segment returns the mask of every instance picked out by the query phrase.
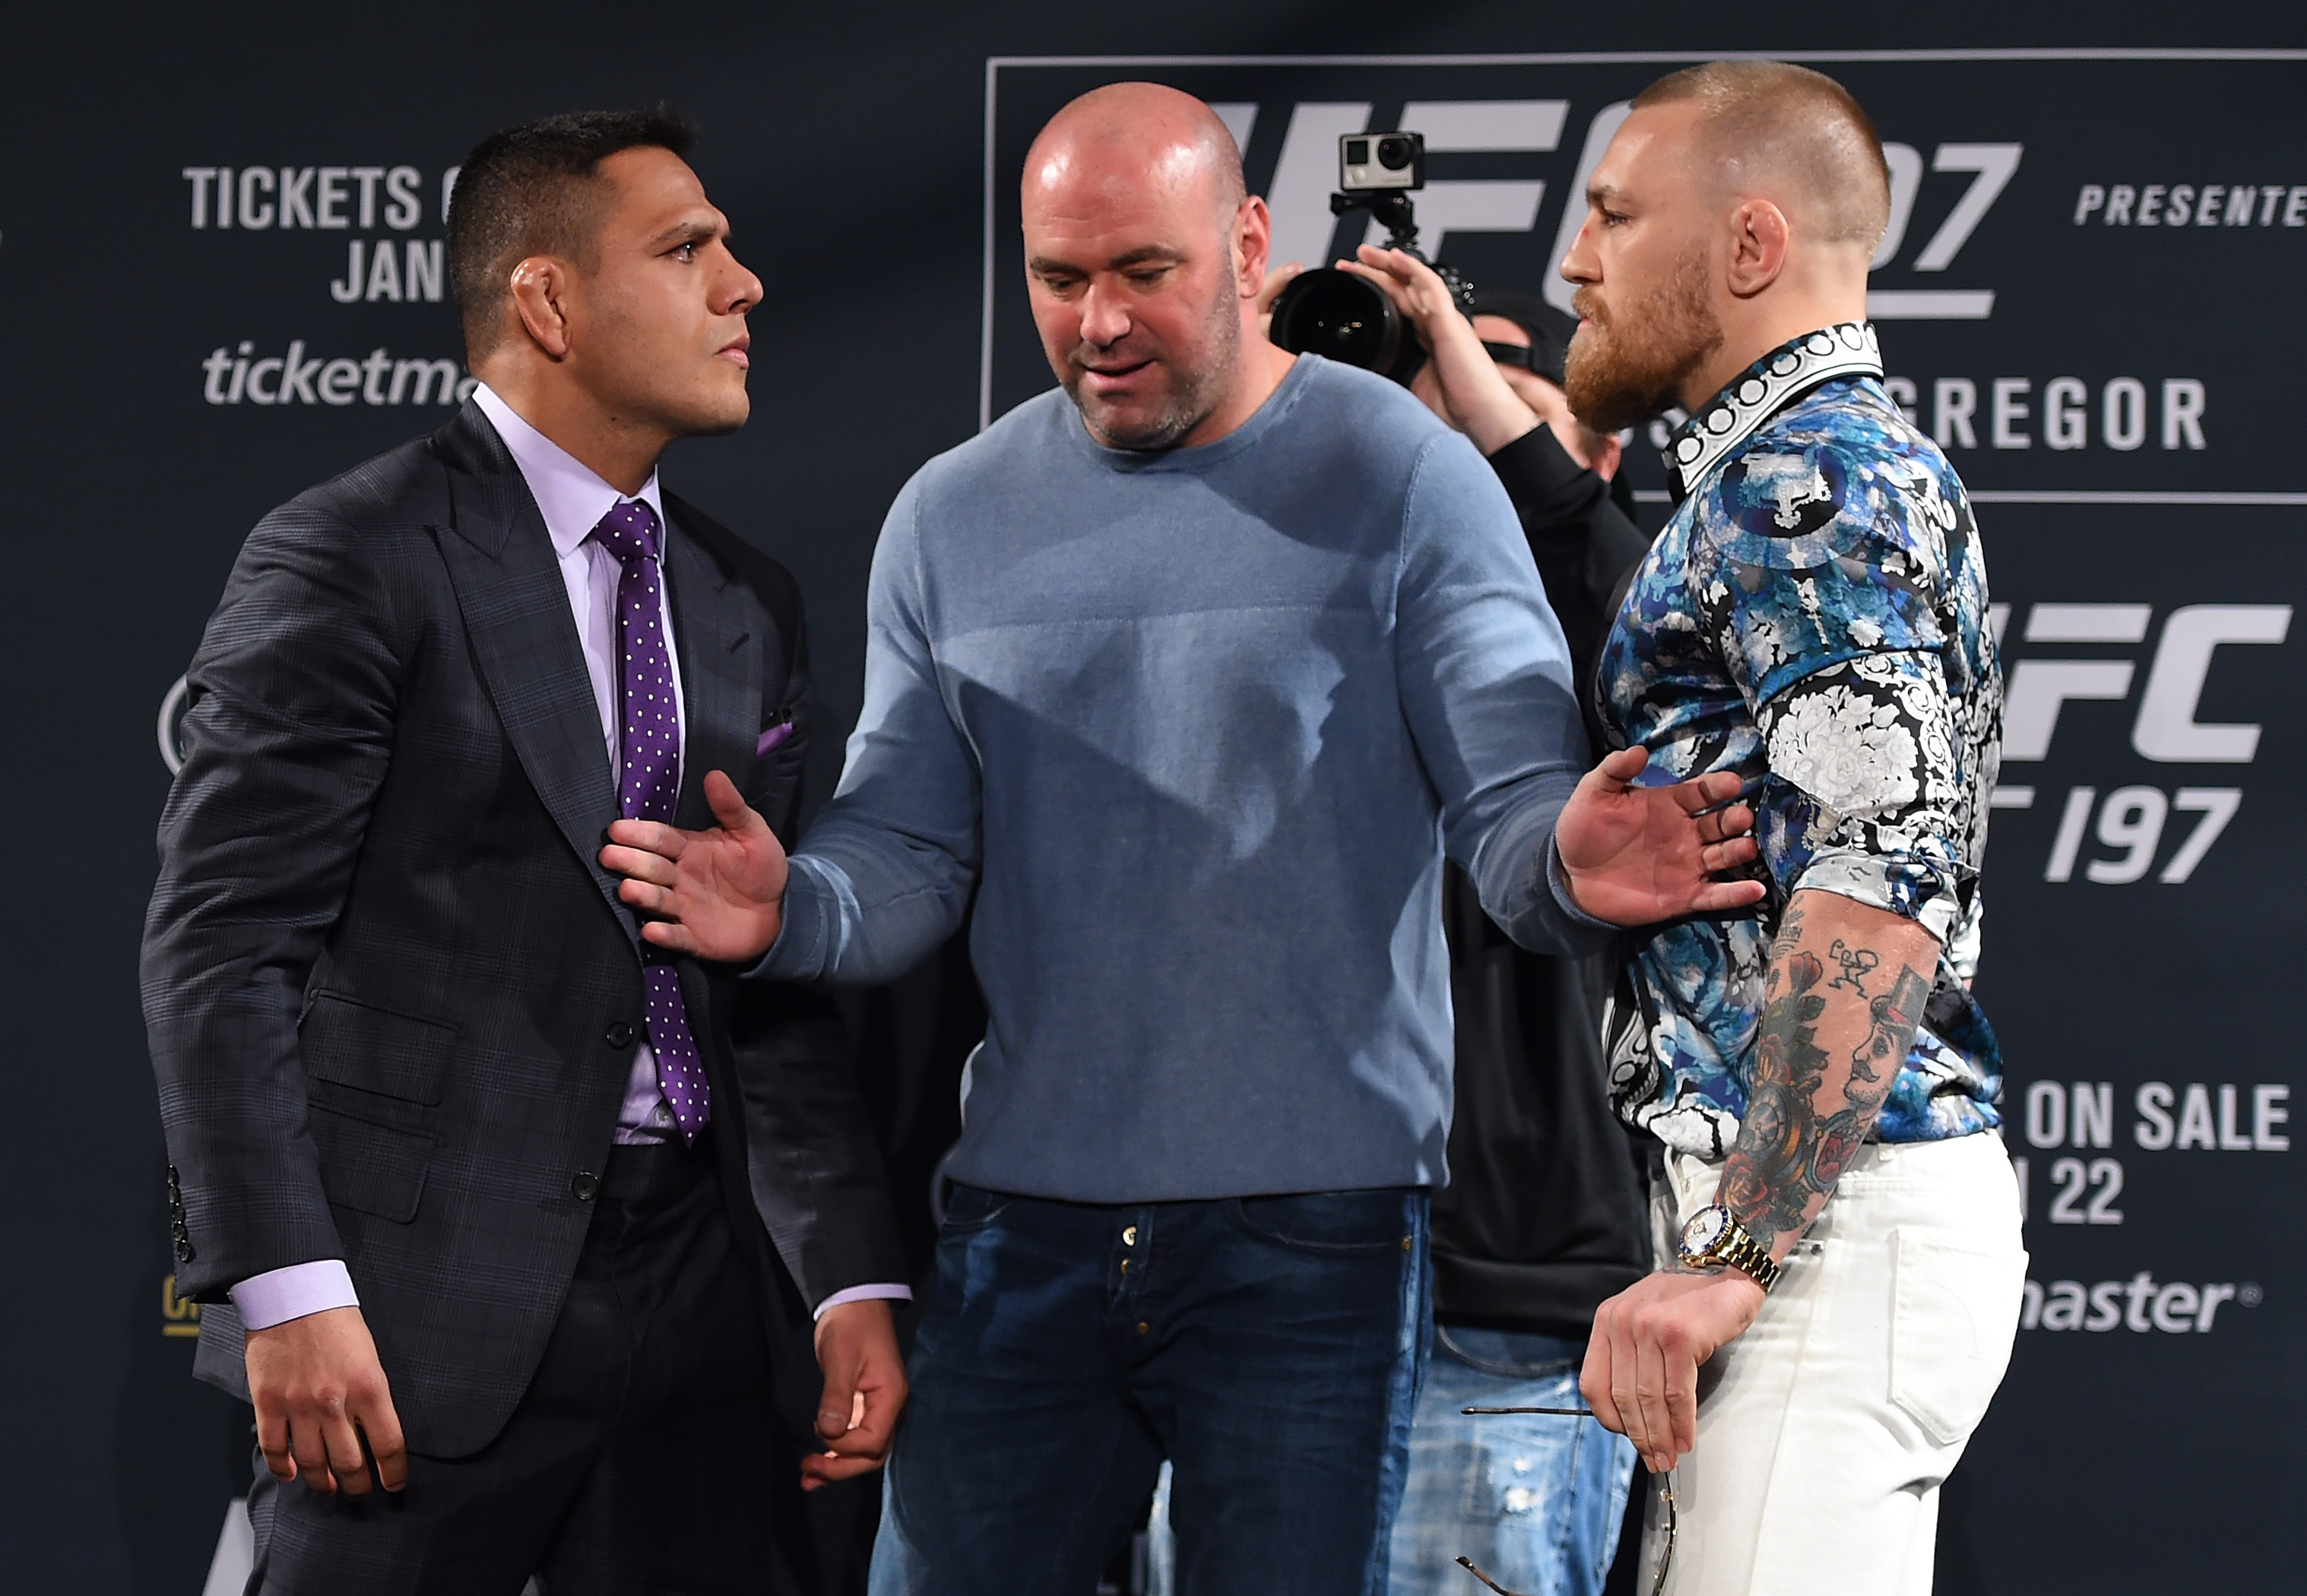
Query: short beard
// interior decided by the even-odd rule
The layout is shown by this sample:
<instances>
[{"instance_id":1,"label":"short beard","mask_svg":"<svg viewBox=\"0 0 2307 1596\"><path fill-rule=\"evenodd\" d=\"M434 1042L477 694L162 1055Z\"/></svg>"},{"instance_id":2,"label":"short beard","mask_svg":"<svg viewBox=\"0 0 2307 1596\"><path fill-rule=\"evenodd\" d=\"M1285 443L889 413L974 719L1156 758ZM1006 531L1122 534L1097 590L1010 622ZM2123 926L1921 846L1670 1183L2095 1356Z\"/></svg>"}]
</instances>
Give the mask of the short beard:
<instances>
[{"instance_id":1,"label":"short beard","mask_svg":"<svg viewBox=\"0 0 2307 1596\"><path fill-rule=\"evenodd\" d=\"M1685 381L1721 348L1723 334L1706 292L1707 260L1703 247L1693 247L1678 256L1668 280L1641 300L1604 315L1591 288L1582 287L1574 297L1574 308L1583 319L1566 353L1565 390L1572 410L1580 420L1601 433L1614 433L1645 423L1675 403Z\"/></svg>"},{"instance_id":2,"label":"short beard","mask_svg":"<svg viewBox=\"0 0 2307 1596\"><path fill-rule=\"evenodd\" d=\"M1138 424L1119 430L1084 404L1081 391L1082 368L1069 358L1061 375L1063 385L1093 435L1111 448L1151 452L1173 447L1206 420L1222 403L1239 363L1241 341L1239 305L1231 277L1226 277L1205 325L1209 336L1201 347L1199 363L1190 371L1174 364L1168 367L1173 385L1167 405Z\"/></svg>"}]
</instances>

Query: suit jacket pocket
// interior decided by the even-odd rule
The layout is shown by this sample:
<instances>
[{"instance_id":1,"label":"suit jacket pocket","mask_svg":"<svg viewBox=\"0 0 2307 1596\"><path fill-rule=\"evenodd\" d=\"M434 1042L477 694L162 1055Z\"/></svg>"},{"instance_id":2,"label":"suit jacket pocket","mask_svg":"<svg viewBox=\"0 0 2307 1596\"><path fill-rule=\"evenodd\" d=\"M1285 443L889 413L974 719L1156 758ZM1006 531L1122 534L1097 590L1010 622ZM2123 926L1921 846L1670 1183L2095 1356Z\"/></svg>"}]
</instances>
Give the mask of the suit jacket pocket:
<instances>
[{"instance_id":1,"label":"suit jacket pocket","mask_svg":"<svg viewBox=\"0 0 2307 1596\"><path fill-rule=\"evenodd\" d=\"M416 1214L437 1139L434 1136L381 1125L315 1104L310 1108L310 1128L319 1155L321 1180L329 1202L401 1224L410 1223Z\"/></svg>"},{"instance_id":2,"label":"suit jacket pocket","mask_svg":"<svg viewBox=\"0 0 2307 1596\"><path fill-rule=\"evenodd\" d=\"M453 1025L375 1007L324 991L314 993L300 1025L299 1037L304 1071L309 1077L426 1105L439 1104L458 1033Z\"/></svg>"}]
</instances>

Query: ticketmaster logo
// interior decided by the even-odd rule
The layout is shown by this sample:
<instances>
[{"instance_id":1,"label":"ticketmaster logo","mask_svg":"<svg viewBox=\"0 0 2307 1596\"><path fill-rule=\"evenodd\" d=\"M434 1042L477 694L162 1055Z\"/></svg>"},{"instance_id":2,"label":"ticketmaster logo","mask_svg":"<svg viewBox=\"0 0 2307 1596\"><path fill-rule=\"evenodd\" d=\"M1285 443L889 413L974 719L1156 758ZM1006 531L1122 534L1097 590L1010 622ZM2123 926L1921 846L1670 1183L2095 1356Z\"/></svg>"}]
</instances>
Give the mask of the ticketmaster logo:
<instances>
[{"instance_id":1,"label":"ticketmaster logo","mask_svg":"<svg viewBox=\"0 0 2307 1596\"><path fill-rule=\"evenodd\" d=\"M2220 1305L2232 1300L2246 1309L2259 1307L2265 1295L2257 1283L2158 1283L2148 1271L2140 1271L2128 1281L2112 1280L2088 1284L2070 1280L2026 1282L2020 1324L2021 1330L2109 1332L2120 1327L2134 1333L2208 1334L2214 1330Z\"/></svg>"},{"instance_id":2,"label":"ticketmaster logo","mask_svg":"<svg viewBox=\"0 0 2307 1596\"><path fill-rule=\"evenodd\" d=\"M210 405L273 405L389 406L461 403L477 385L477 379L463 373L456 361L446 358L397 358L380 347L361 359L308 356L304 339L294 339L283 355L258 357L253 341L241 340L235 350L219 345L201 364L203 399Z\"/></svg>"}]
</instances>

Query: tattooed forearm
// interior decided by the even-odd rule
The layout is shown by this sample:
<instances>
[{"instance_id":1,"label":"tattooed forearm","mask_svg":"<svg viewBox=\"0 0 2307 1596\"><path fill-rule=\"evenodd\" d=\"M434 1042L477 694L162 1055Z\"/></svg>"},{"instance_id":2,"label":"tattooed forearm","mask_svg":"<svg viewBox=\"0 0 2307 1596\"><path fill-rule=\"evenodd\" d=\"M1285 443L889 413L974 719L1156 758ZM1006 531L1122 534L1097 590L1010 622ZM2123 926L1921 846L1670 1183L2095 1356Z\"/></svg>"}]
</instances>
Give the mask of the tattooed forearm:
<instances>
[{"instance_id":1,"label":"tattooed forearm","mask_svg":"<svg viewBox=\"0 0 2307 1596\"><path fill-rule=\"evenodd\" d=\"M1718 1196L1758 1242L1780 1256L1816 1214L1869 1133L1908 1050L1930 989L1938 953L1937 943L1912 922L1831 895L1801 892L1791 902L1773 945L1744 1120L1723 1171ZM1829 980L1829 960L1840 971Z\"/></svg>"},{"instance_id":2,"label":"tattooed forearm","mask_svg":"<svg viewBox=\"0 0 2307 1596\"><path fill-rule=\"evenodd\" d=\"M1870 1028L1866 1036L1850 1056L1852 1083L1845 1094L1858 1106L1859 1083L1874 1083L1883 1078L1878 1071L1884 1068L1893 1077L1903 1060L1929 995L1930 984L1911 968L1902 969L1890 991L1869 999ZM1874 1107L1888 1088L1886 1080L1881 1092L1874 1094Z\"/></svg>"},{"instance_id":3,"label":"tattooed forearm","mask_svg":"<svg viewBox=\"0 0 2307 1596\"><path fill-rule=\"evenodd\" d=\"M1824 971L1816 955L1798 948L1789 952L1782 947L1775 951L1768 986L1772 994L1762 1017L1742 1128L1724 1168L1720 1197L1757 1240L1767 1248L1780 1232L1797 1227L1809 1193L1802 1176L1819 1137L1815 1098L1830 1059L1815 1042L1817 1026L1828 1002L1817 990Z\"/></svg>"}]
</instances>

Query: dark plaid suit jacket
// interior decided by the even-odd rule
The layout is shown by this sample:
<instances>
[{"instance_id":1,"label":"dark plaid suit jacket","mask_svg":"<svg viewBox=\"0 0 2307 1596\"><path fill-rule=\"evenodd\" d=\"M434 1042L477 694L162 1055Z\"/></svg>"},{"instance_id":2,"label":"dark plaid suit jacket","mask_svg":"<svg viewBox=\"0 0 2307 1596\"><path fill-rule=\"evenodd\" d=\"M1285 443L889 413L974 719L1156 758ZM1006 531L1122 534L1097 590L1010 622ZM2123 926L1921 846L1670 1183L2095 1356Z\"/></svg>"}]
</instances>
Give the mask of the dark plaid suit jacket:
<instances>
[{"instance_id":1,"label":"dark plaid suit jacket","mask_svg":"<svg viewBox=\"0 0 2307 1596\"><path fill-rule=\"evenodd\" d=\"M636 925L596 858L617 808L599 718L560 571L541 515L497 433L470 404L446 427L311 491L264 519L245 544L190 671L184 760L164 813L142 961L143 1000L170 1159L180 1291L205 1303L202 1372L245 1391L228 1287L259 1273L313 1259L346 1259L412 1447L433 1455L466 1455L498 1434L536 1366L572 1275L613 1137L643 1010ZM716 1103L712 1130L741 1225L784 1318L848 1285L906 1279L870 1124L848 1073L839 1019L822 996L687 962L681 976ZM709 826L701 778L722 768L790 844L809 722L800 596L785 570L675 499L665 565L688 720L678 823Z\"/></svg>"}]
</instances>

